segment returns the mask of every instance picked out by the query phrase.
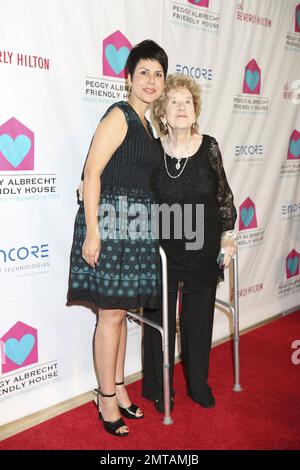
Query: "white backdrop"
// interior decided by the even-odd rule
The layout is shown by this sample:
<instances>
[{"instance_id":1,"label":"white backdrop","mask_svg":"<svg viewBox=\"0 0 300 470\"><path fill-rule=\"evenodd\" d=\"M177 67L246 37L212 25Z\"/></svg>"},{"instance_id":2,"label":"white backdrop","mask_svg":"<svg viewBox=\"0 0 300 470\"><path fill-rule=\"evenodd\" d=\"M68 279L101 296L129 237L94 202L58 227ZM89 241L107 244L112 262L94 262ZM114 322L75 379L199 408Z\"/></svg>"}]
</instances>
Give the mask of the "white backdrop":
<instances>
[{"instance_id":1,"label":"white backdrop","mask_svg":"<svg viewBox=\"0 0 300 470\"><path fill-rule=\"evenodd\" d=\"M77 208L75 192L92 135L103 112L113 101L127 98L123 75L124 64L131 46L146 38L154 39L166 49L170 60L169 72L181 72L194 76L203 87L203 107L200 119L201 131L215 136L220 145L229 182L234 194L238 212L241 330L299 304L300 284L299 268L300 172L300 5L294 0L154 0L150 2L134 0L0 0L0 221L0 334L2 357L0 376L0 424L4 424L90 390L95 386L91 341L95 324L95 315L83 307L66 307L68 267L74 219ZM140 348L140 327L130 323L126 375L141 371ZM228 336L230 332L228 317L216 310L214 340ZM218 297L228 301L229 289L227 281L218 289Z\"/></svg>"}]
</instances>

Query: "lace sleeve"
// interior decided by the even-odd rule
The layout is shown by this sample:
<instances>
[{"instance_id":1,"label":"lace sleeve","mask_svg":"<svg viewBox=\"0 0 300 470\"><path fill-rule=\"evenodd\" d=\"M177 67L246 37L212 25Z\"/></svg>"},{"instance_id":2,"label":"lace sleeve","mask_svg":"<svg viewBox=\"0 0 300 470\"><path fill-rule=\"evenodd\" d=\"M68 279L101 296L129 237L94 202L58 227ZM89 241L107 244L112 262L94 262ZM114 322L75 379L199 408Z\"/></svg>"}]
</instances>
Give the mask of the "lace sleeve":
<instances>
[{"instance_id":1,"label":"lace sleeve","mask_svg":"<svg viewBox=\"0 0 300 470\"><path fill-rule=\"evenodd\" d=\"M210 162L217 175L217 199L222 222L222 232L229 230L233 230L237 216L236 209L233 202L234 199L233 194L229 186L224 169L223 165L222 158L219 146L216 140L211 136L211 143L209 152L209 156Z\"/></svg>"}]
</instances>

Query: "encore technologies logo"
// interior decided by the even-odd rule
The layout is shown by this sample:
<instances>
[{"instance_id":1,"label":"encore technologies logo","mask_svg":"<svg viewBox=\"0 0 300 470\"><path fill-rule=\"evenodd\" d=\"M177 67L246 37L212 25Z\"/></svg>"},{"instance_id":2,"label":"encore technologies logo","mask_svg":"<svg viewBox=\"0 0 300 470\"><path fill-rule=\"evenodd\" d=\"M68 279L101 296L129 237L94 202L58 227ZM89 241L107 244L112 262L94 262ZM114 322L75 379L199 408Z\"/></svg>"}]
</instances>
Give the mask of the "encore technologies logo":
<instances>
[{"instance_id":1,"label":"encore technologies logo","mask_svg":"<svg viewBox=\"0 0 300 470\"><path fill-rule=\"evenodd\" d=\"M239 163L258 164L262 164L264 157L264 146L261 142L260 144L254 143L250 144L234 145L234 154L235 162Z\"/></svg>"},{"instance_id":2,"label":"encore technologies logo","mask_svg":"<svg viewBox=\"0 0 300 470\"><path fill-rule=\"evenodd\" d=\"M87 76L85 82L85 99L96 101L103 101L105 102L117 100L124 100L128 98L129 86L124 82L127 77L126 66L126 62L132 46L128 39L126 37L121 31L117 30L102 41L102 76L96 77Z\"/></svg>"},{"instance_id":3,"label":"encore technologies logo","mask_svg":"<svg viewBox=\"0 0 300 470\"><path fill-rule=\"evenodd\" d=\"M0 276L12 276L15 278L26 276L40 272L47 273L50 269L49 244L45 243L39 244L23 244L19 246L11 246L8 248L2 245L0 247Z\"/></svg>"}]
</instances>

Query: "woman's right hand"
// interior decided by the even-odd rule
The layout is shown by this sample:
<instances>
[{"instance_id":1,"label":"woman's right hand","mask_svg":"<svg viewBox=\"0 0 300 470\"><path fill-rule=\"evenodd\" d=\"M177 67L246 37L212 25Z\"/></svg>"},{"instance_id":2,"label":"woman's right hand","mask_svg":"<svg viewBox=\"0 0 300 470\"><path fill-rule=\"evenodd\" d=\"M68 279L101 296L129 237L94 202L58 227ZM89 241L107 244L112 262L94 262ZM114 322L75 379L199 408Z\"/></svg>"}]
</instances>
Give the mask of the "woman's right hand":
<instances>
[{"instance_id":1,"label":"woman's right hand","mask_svg":"<svg viewBox=\"0 0 300 470\"><path fill-rule=\"evenodd\" d=\"M82 248L82 256L85 261L93 268L95 268L99 258L101 246L101 241L99 236L96 232L95 235L89 235L87 234L84 242Z\"/></svg>"}]
</instances>

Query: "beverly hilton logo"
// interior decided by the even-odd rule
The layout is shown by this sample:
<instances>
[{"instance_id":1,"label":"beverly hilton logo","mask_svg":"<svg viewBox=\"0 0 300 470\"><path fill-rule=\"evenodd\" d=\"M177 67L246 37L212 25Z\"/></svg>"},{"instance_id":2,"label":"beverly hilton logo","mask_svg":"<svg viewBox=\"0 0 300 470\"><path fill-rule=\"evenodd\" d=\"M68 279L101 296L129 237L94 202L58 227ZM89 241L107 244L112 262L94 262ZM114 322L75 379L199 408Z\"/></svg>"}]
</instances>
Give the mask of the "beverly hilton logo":
<instances>
[{"instance_id":1,"label":"beverly hilton logo","mask_svg":"<svg viewBox=\"0 0 300 470\"><path fill-rule=\"evenodd\" d=\"M260 114L268 112L268 98L260 96L261 94L262 71L258 64L253 57L245 67L244 71L244 75L241 95L235 95L233 99L233 113L239 113Z\"/></svg>"},{"instance_id":2,"label":"beverly hilton logo","mask_svg":"<svg viewBox=\"0 0 300 470\"><path fill-rule=\"evenodd\" d=\"M298 130L294 129L290 137L286 156L286 160L282 163L281 168L281 177L285 177L300 176L300 134Z\"/></svg>"},{"instance_id":3,"label":"beverly hilton logo","mask_svg":"<svg viewBox=\"0 0 300 470\"><path fill-rule=\"evenodd\" d=\"M102 76L98 77L86 77L85 84L85 100L97 102L112 102L118 100L125 100L128 98L129 86L124 82L127 77L126 64L132 45L123 33L117 30L102 41Z\"/></svg>"},{"instance_id":4,"label":"beverly hilton logo","mask_svg":"<svg viewBox=\"0 0 300 470\"><path fill-rule=\"evenodd\" d=\"M34 170L34 133L22 123L14 118L12 118L0 126L0 171L15 171Z\"/></svg>"},{"instance_id":5,"label":"beverly hilton logo","mask_svg":"<svg viewBox=\"0 0 300 470\"><path fill-rule=\"evenodd\" d=\"M15 370L21 367L24 367L38 362L38 343L37 330L34 328L21 322L17 322L1 339L2 347L2 374L4 374Z\"/></svg>"},{"instance_id":6,"label":"beverly hilton logo","mask_svg":"<svg viewBox=\"0 0 300 470\"><path fill-rule=\"evenodd\" d=\"M244 6L244 0L243 0L237 4L236 17L237 20L243 22L243 23L247 23L256 24L254 25L270 28L272 27L272 19L265 17L260 16L253 12L245 11Z\"/></svg>"}]
</instances>

